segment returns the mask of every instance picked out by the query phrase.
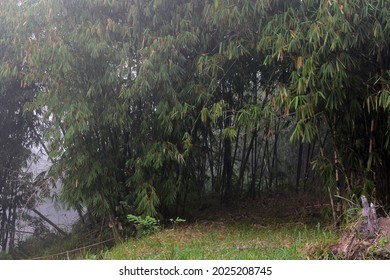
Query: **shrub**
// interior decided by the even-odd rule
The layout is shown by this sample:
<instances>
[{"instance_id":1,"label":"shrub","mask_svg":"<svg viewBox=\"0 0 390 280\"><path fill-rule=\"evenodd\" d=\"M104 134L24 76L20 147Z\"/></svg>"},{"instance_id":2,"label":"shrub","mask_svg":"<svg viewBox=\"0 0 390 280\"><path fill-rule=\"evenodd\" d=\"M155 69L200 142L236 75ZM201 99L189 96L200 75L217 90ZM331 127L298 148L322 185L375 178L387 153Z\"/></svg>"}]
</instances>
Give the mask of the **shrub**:
<instances>
[{"instance_id":1,"label":"shrub","mask_svg":"<svg viewBox=\"0 0 390 280\"><path fill-rule=\"evenodd\" d=\"M152 234L162 229L159 220L150 216L143 217L130 214L128 216L127 214L127 218L130 222L134 223L136 229L136 233L138 237L144 237Z\"/></svg>"}]
</instances>

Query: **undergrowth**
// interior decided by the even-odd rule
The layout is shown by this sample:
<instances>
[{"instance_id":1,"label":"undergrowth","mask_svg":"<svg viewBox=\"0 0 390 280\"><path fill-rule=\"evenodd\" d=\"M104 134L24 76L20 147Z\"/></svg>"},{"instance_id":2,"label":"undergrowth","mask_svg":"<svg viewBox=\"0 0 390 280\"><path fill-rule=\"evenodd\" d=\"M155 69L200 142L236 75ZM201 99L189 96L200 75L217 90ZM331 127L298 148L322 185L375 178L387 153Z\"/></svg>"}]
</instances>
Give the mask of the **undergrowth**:
<instances>
[{"instance_id":1,"label":"undergrowth","mask_svg":"<svg viewBox=\"0 0 390 280\"><path fill-rule=\"evenodd\" d=\"M184 225L171 229L165 229L146 237L134 239L130 239L122 244L108 251L101 252L99 256L93 256L102 259L111 259L118 260L123 259L146 260L150 259L165 260L205 260L209 259L224 260L278 259L283 260L318 258L329 258L324 249L338 238L337 234L333 231L323 227L319 224L315 225L307 225L300 223L270 224L252 224L244 221L227 224L218 222L207 222ZM318 250L318 256L312 251L313 244Z\"/></svg>"},{"instance_id":2,"label":"undergrowth","mask_svg":"<svg viewBox=\"0 0 390 280\"><path fill-rule=\"evenodd\" d=\"M71 233L65 236L54 233L49 233L45 235L34 235L19 243L12 255L16 259L81 259L90 258L95 255L95 256L104 249L106 249L112 246L114 242L105 242L97 246L90 247L91 244L99 243L102 241L112 239L111 232L107 230L103 230L99 228L92 230L80 222L79 222L74 225Z\"/></svg>"},{"instance_id":3,"label":"undergrowth","mask_svg":"<svg viewBox=\"0 0 390 280\"><path fill-rule=\"evenodd\" d=\"M133 235L124 242L114 247L96 247L92 250L87 249L70 256L71 259L108 260L119 260L123 259L144 260L235 260L275 259L281 260L318 259L335 259L329 249L331 244L336 243L339 238L338 233L333 227L329 226L329 217L326 205L316 202L306 203L304 199L285 199L284 203L280 203L279 198L265 199L227 209L211 209L199 213L188 221L178 217L167 220L165 225L155 218L131 215L127 216L129 224L133 226ZM52 246L34 254L49 258L52 253L63 252L93 243L96 236L86 236L85 230L73 230L71 237L64 239ZM99 240L103 240L100 231Z\"/></svg>"}]
</instances>

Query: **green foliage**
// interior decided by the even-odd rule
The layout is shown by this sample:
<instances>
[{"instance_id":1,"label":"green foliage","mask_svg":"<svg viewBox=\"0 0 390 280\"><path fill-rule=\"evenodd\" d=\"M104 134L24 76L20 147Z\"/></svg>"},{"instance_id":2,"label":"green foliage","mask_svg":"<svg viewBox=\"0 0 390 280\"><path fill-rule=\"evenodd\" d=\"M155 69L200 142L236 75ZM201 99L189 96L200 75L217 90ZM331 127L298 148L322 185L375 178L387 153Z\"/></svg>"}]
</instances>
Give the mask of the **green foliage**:
<instances>
[{"instance_id":1,"label":"green foliage","mask_svg":"<svg viewBox=\"0 0 390 280\"><path fill-rule=\"evenodd\" d=\"M378 245L381 247L385 247L389 242L387 237L385 236L383 237L381 237L378 242Z\"/></svg>"},{"instance_id":2,"label":"green foliage","mask_svg":"<svg viewBox=\"0 0 390 280\"><path fill-rule=\"evenodd\" d=\"M346 198L338 195L335 195L335 197L340 199L344 205L343 209L345 209L340 218L341 218L343 223L347 226L349 226L357 222L362 220L362 208L358 197L352 195L351 199Z\"/></svg>"},{"instance_id":3,"label":"green foliage","mask_svg":"<svg viewBox=\"0 0 390 280\"><path fill-rule=\"evenodd\" d=\"M181 223L186 222L186 220L178 217L177 217L174 219L172 218L168 220L173 224L176 225Z\"/></svg>"},{"instance_id":4,"label":"green foliage","mask_svg":"<svg viewBox=\"0 0 390 280\"><path fill-rule=\"evenodd\" d=\"M86 260L96 260L98 259L98 255L97 254L93 254L88 251L83 254L83 258L81 259Z\"/></svg>"},{"instance_id":5,"label":"green foliage","mask_svg":"<svg viewBox=\"0 0 390 280\"><path fill-rule=\"evenodd\" d=\"M388 58L389 30L387 22L384 18L389 16L389 6L382 1L353 1L333 6L331 2L325 2L318 7L318 3L314 1L304 1L299 4L295 3L281 9L281 13L271 15L265 26L263 37L258 44L258 48L268 54L265 60L267 65L275 65L282 62L291 64L290 76L291 81L288 87L288 93L291 101L290 105L295 112L297 124L291 138L309 141L320 137L321 122L325 122L333 136L334 151L339 154L341 163L333 167L346 176L342 179L349 182L349 187L360 185L360 181L371 178L375 168L388 168L388 157L377 158L377 153L388 154L388 134L381 133L387 130L388 125L378 120L387 118L386 106L388 94L383 95L388 89L389 81L387 71L389 64ZM372 120L383 128L372 133L369 126L361 125ZM388 189L388 182L384 184L376 180L377 190ZM370 142L380 140L375 146L375 151L370 148ZM330 172L325 176L328 180L335 176ZM363 146L359 139L370 139ZM331 156L331 166L335 164ZM323 166L323 171L329 168ZM290 9L295 5L297 9Z\"/></svg>"},{"instance_id":6,"label":"green foliage","mask_svg":"<svg viewBox=\"0 0 390 280\"><path fill-rule=\"evenodd\" d=\"M34 85L25 86L20 76L20 72L23 67L22 63L19 58L18 47L14 47L14 38L15 26L11 26L12 20L4 15L5 10L6 11L8 3L0 3L0 10L0 129L0 215L1 219L0 228L0 250L10 252L14 249L16 242L16 233L17 221L20 217L21 210L27 207L34 207L38 199L47 189L43 184L40 186L34 185L32 174L27 165L29 161L34 160L31 150L32 147L38 143L40 135L38 117L42 111L29 112L25 112L25 106L35 98L37 87Z\"/></svg>"},{"instance_id":7,"label":"green foliage","mask_svg":"<svg viewBox=\"0 0 390 280\"><path fill-rule=\"evenodd\" d=\"M132 222L135 225L138 237L145 237L157 232L161 230L161 226L159 220L155 218L148 216L144 217L132 215L133 214L128 214L127 217L128 221Z\"/></svg>"},{"instance_id":8,"label":"green foliage","mask_svg":"<svg viewBox=\"0 0 390 280\"><path fill-rule=\"evenodd\" d=\"M148 217L150 216L154 216L157 214L156 207L159 203L159 199L153 186L149 184L146 183L137 188L136 196L137 195L136 201L137 209L136 209L138 213L142 213Z\"/></svg>"},{"instance_id":9,"label":"green foliage","mask_svg":"<svg viewBox=\"0 0 390 280\"><path fill-rule=\"evenodd\" d=\"M105 218L111 215L126 220L123 202L139 215L150 216L179 214L184 211L190 196L200 200L208 193L219 196L224 203L233 197L257 197L263 192L277 191L281 184L276 174L289 173L286 178L298 177L298 186L304 170L306 183L312 161L325 180L325 187L335 191L337 187L357 192L369 191L384 199L389 196L388 178L390 137L389 110L389 7L385 0L353 0L342 4L331 1L262 1L258 0L210 1L89 1L24 1L20 6L14 1L6 0L1 3L0 31L6 35L0 40L1 56L0 76L16 78L22 88L36 86L35 96L25 109L39 111L50 155L55 162L51 173L65 183L62 198L69 207L87 207L96 216ZM310 152L296 160L293 145L286 147L288 139L310 143ZM304 166L301 172L289 171L287 166L295 161Z\"/></svg>"},{"instance_id":10,"label":"green foliage","mask_svg":"<svg viewBox=\"0 0 390 280\"><path fill-rule=\"evenodd\" d=\"M173 225L173 229L174 229L181 224L186 222L186 220L178 217L174 218L176 219L170 218L169 220L172 225Z\"/></svg>"}]
</instances>

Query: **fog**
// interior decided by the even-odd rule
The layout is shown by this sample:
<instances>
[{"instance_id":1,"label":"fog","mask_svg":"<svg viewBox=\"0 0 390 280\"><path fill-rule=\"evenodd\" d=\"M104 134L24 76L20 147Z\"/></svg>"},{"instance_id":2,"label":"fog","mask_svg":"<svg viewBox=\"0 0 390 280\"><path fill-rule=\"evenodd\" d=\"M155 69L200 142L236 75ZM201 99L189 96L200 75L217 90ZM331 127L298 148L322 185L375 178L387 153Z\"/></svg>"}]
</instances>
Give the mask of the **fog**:
<instances>
[{"instance_id":1,"label":"fog","mask_svg":"<svg viewBox=\"0 0 390 280\"><path fill-rule=\"evenodd\" d=\"M60 181L57 181L55 185L51 188L49 197L42 200L35 208L37 210L41 213L48 219L65 231L70 232L72 226L79 216L75 211L66 209L59 199L59 197L62 187ZM47 172L51 168L51 163L46 154L40 148L32 148L33 157L38 158L38 160L34 162L33 160L29 163L26 171L32 173L34 178L43 172ZM17 240L23 240L29 235L33 233L34 229L26 224L20 217L18 223L17 233L18 237ZM30 215L34 217L39 217L35 213L26 208L22 211L26 211ZM43 220L44 224L55 233L55 229Z\"/></svg>"}]
</instances>

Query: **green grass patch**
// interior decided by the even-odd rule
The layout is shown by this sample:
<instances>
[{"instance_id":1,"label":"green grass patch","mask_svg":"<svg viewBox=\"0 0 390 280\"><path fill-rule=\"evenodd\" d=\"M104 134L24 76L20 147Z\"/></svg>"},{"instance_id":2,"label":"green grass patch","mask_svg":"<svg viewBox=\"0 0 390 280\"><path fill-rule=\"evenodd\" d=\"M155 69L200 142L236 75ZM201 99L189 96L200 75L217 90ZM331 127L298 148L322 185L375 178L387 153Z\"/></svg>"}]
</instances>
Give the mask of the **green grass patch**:
<instances>
[{"instance_id":1,"label":"green grass patch","mask_svg":"<svg viewBox=\"0 0 390 280\"><path fill-rule=\"evenodd\" d=\"M325 248L339 238L336 232L318 225L307 225L302 223L260 224L253 224L245 222L234 222L228 223L212 221L179 226L174 229L166 229L146 237L134 239L130 239L108 251L102 252L98 258L119 260L123 259L144 260L206 260L210 259L217 260L254 260L258 259L279 260L292 260L325 258L329 256Z\"/></svg>"}]
</instances>

